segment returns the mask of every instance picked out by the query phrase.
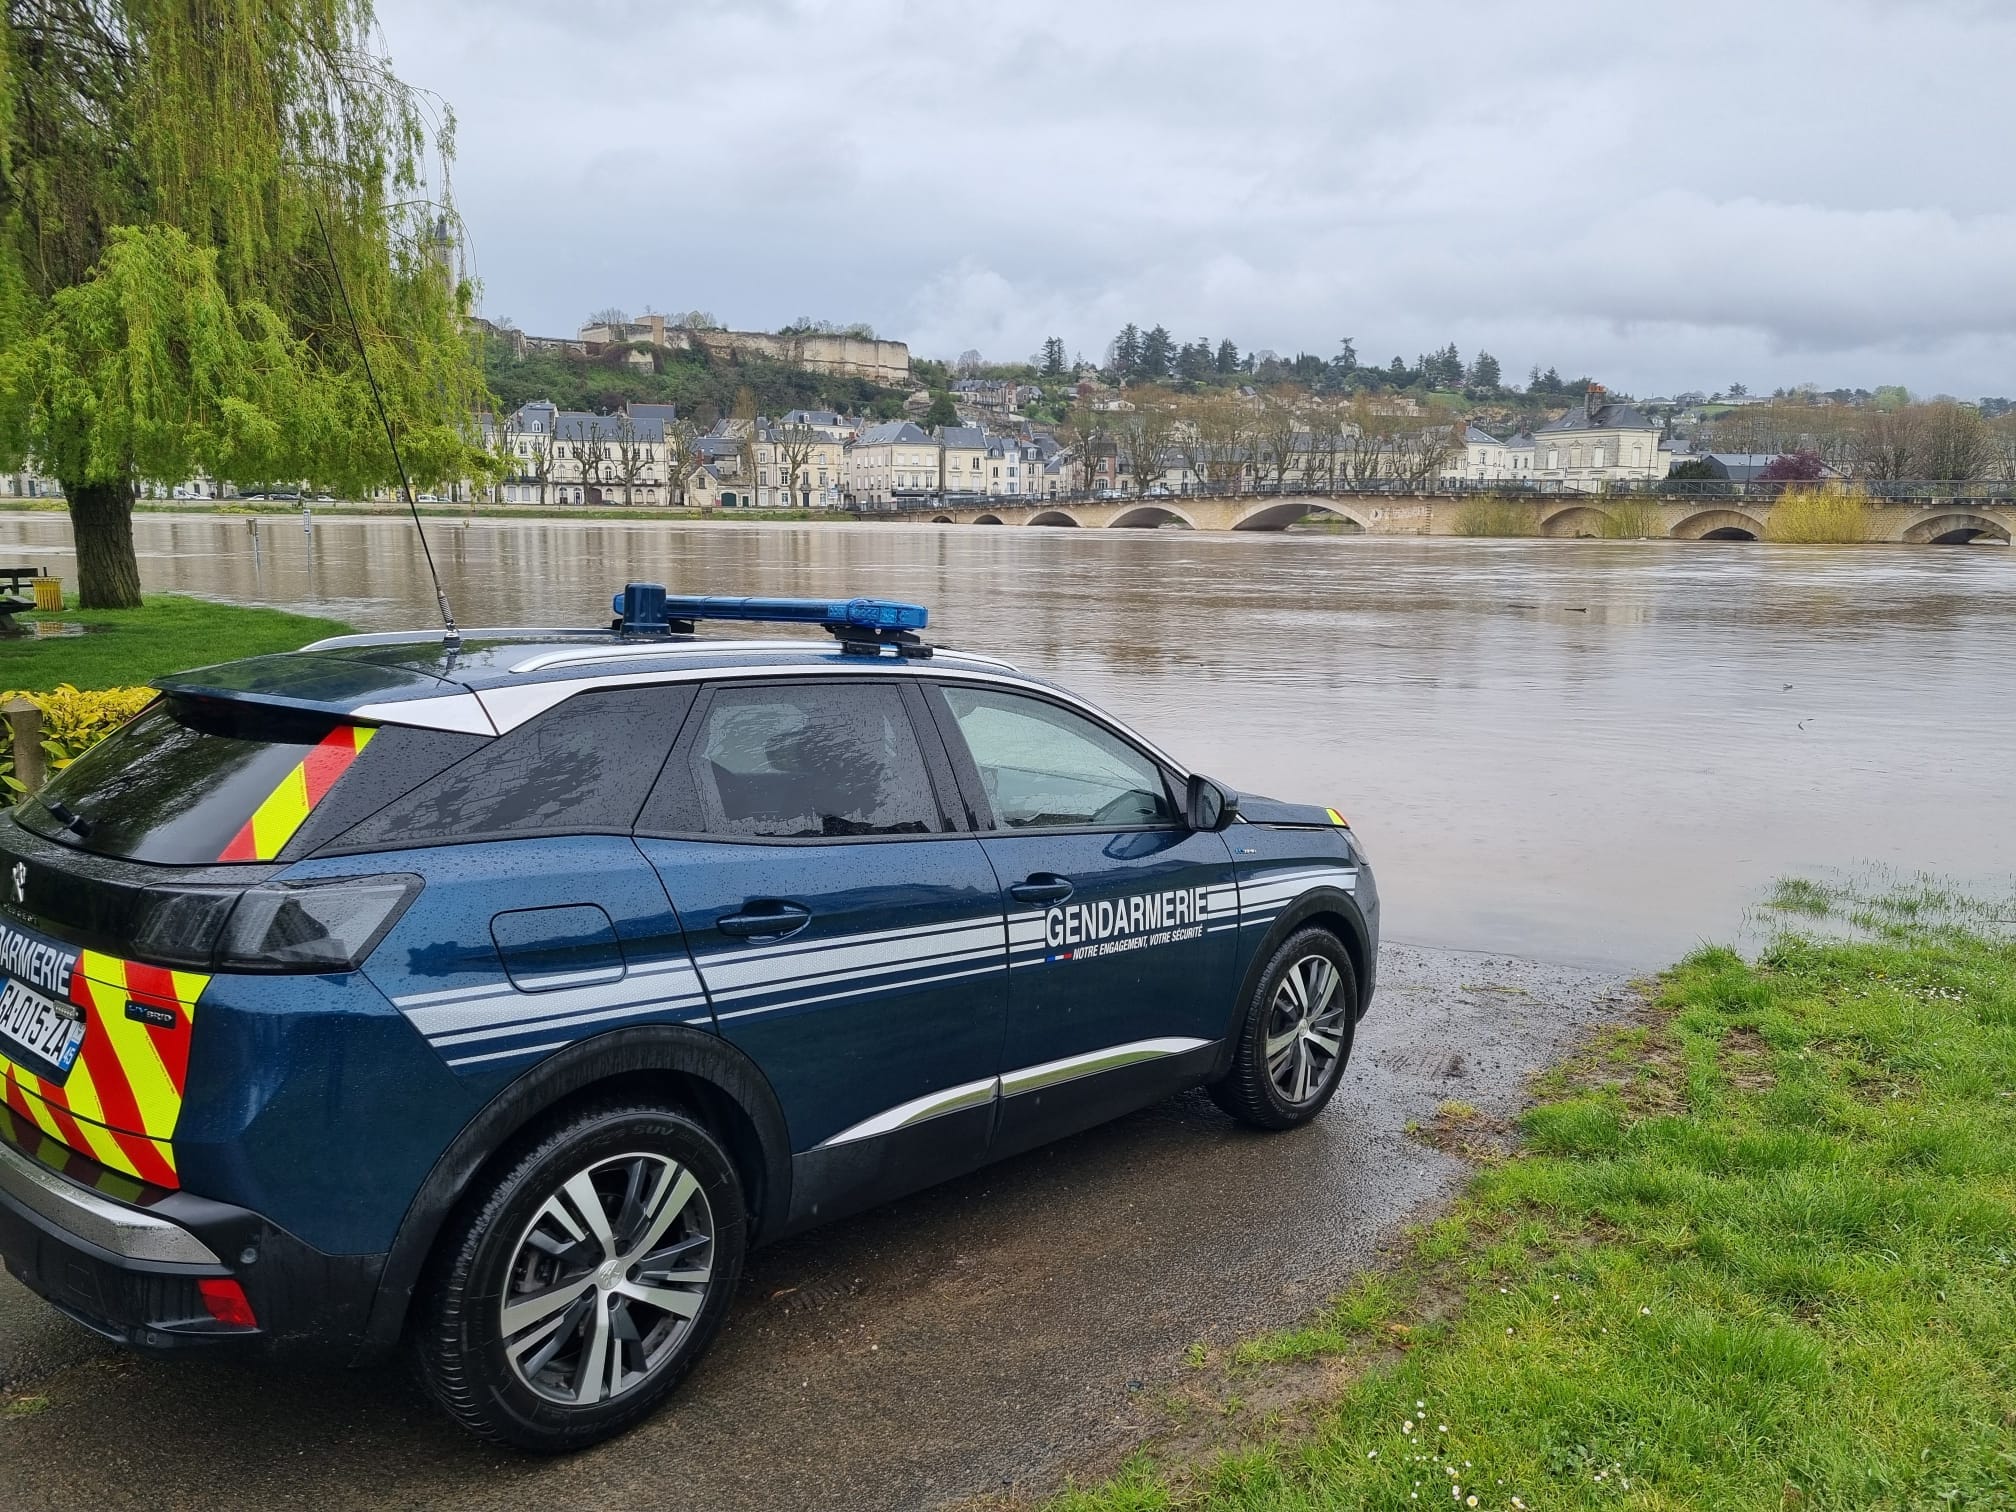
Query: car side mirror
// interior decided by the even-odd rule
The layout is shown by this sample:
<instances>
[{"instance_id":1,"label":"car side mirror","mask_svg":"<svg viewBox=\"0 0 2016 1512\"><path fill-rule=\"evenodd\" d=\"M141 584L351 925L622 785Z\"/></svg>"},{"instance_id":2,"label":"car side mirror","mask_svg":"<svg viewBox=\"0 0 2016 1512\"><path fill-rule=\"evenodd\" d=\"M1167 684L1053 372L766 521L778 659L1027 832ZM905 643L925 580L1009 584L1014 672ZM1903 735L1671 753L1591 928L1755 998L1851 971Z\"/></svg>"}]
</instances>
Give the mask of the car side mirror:
<instances>
[{"instance_id":1,"label":"car side mirror","mask_svg":"<svg viewBox=\"0 0 2016 1512\"><path fill-rule=\"evenodd\" d=\"M1238 816L1238 797L1234 792L1214 780L1200 774L1194 774L1189 777L1186 798L1186 821L1191 829L1201 831L1221 831L1230 826Z\"/></svg>"}]
</instances>

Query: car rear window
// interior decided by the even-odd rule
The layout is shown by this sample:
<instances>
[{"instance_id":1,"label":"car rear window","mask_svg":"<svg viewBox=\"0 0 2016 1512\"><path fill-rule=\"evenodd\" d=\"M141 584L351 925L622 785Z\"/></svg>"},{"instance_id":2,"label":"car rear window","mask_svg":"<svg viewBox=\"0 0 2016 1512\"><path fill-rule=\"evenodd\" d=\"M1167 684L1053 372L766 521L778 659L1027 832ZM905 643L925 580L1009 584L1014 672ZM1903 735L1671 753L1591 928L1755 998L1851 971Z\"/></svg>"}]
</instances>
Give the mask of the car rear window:
<instances>
[{"instance_id":1,"label":"car rear window","mask_svg":"<svg viewBox=\"0 0 2016 1512\"><path fill-rule=\"evenodd\" d=\"M48 838L100 854L147 862L186 865L274 859L314 806L339 782L375 732L329 716L298 713L251 702L167 697L159 699L68 767L16 811L22 824Z\"/></svg>"}]
</instances>

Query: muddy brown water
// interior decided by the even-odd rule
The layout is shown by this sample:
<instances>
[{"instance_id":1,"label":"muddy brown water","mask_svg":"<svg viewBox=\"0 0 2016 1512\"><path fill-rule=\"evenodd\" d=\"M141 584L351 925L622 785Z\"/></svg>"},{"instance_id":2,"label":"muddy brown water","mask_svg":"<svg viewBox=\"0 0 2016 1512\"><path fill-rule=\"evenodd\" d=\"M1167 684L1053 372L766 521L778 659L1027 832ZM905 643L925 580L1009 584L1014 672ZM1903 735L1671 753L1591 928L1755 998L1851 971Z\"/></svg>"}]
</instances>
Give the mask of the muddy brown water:
<instances>
[{"instance_id":1,"label":"muddy brown water","mask_svg":"<svg viewBox=\"0 0 2016 1512\"><path fill-rule=\"evenodd\" d=\"M1633 967L1660 963L1705 938L1728 938L1779 874L1874 864L2005 886L2016 805L2007 765L2016 742L2016 565L2007 549L1468 540L889 525L758 525L434 520L428 524L456 611L466 626L603 622L610 593L630 578L661 580L678 592L896 596L927 603L942 641L995 653L1073 685L1193 764L1239 787L1338 806L1361 832L1381 877L1389 935L1410 942ZM411 525L393 520L142 516L136 529L147 586L318 611L373 629L427 626L433 607ZM0 517L0 550L75 581L64 517Z\"/></svg>"},{"instance_id":2,"label":"muddy brown water","mask_svg":"<svg viewBox=\"0 0 2016 1512\"><path fill-rule=\"evenodd\" d=\"M524 1460L465 1441L396 1370L319 1377L220 1360L148 1361L104 1345L0 1277L0 1503L10 1507L925 1508L1001 1493L1040 1497L1066 1476L1096 1474L1165 1420L1154 1404L1186 1380L1185 1352L1291 1322L1381 1257L1408 1221L1449 1198L1468 1167L1406 1132L1452 1097L1499 1117L1518 1108L1529 1076L1633 1001L1625 977L1708 938L1730 938L1773 877L1788 871L1890 863L1993 884L2007 879L2016 724L2016 632L2007 552L1209 535L887 527L478 522L432 526L438 558L464 624L597 623L625 579L658 579L683 592L904 596L932 606L935 635L1061 678L1233 785L1342 807L1373 849L1387 904L1380 990L1339 1095L1310 1127L1274 1138L1237 1128L1195 1093L755 1255L724 1337L667 1409L624 1439L562 1462ZM373 629L427 625L433 604L408 524L147 517L136 528L147 586L315 610ZM0 517L0 550L73 579L64 520Z\"/></svg>"}]
</instances>

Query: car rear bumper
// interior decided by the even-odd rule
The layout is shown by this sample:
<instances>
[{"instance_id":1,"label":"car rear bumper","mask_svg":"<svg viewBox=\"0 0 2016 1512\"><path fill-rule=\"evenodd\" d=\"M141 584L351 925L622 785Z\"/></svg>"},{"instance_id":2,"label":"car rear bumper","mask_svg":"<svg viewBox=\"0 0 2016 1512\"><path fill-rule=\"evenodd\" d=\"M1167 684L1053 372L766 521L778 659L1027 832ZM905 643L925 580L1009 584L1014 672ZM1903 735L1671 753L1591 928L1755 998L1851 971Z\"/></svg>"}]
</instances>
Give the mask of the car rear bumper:
<instances>
[{"instance_id":1,"label":"car rear bumper","mask_svg":"<svg viewBox=\"0 0 2016 1512\"><path fill-rule=\"evenodd\" d=\"M140 1202L119 1201L0 1140L0 1260L16 1279L78 1323L108 1338L147 1351L226 1347L351 1363L355 1358L384 1257L323 1255L249 1211L180 1193L148 1192ZM219 1322L199 1284L221 1278L237 1281L254 1313L253 1326Z\"/></svg>"}]
</instances>

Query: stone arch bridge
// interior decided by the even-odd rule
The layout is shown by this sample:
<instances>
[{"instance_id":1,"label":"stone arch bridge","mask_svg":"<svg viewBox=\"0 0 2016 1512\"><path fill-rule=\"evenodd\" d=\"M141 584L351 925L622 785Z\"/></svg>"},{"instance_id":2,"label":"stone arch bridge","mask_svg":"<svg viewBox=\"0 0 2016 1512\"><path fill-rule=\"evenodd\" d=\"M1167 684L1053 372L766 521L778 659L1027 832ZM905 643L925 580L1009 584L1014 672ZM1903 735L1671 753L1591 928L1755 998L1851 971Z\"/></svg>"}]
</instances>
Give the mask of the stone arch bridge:
<instances>
[{"instance_id":1,"label":"stone arch bridge","mask_svg":"<svg viewBox=\"0 0 2016 1512\"><path fill-rule=\"evenodd\" d=\"M901 518L953 525L1121 528L1185 527L1205 531L1278 531L1305 520L1331 520L1348 532L1400 536L1464 535L1463 514L1474 495L1432 494L1174 496L1081 501L997 501L905 510ZM1691 540L1763 540L1775 502L1768 498L1546 495L1495 500L1494 506L1531 511L1531 534L1555 538L1616 536L1635 523L1643 536ZM2016 532L2016 501L1993 499L1872 503L1872 541L1919 544L2009 543Z\"/></svg>"}]
</instances>

